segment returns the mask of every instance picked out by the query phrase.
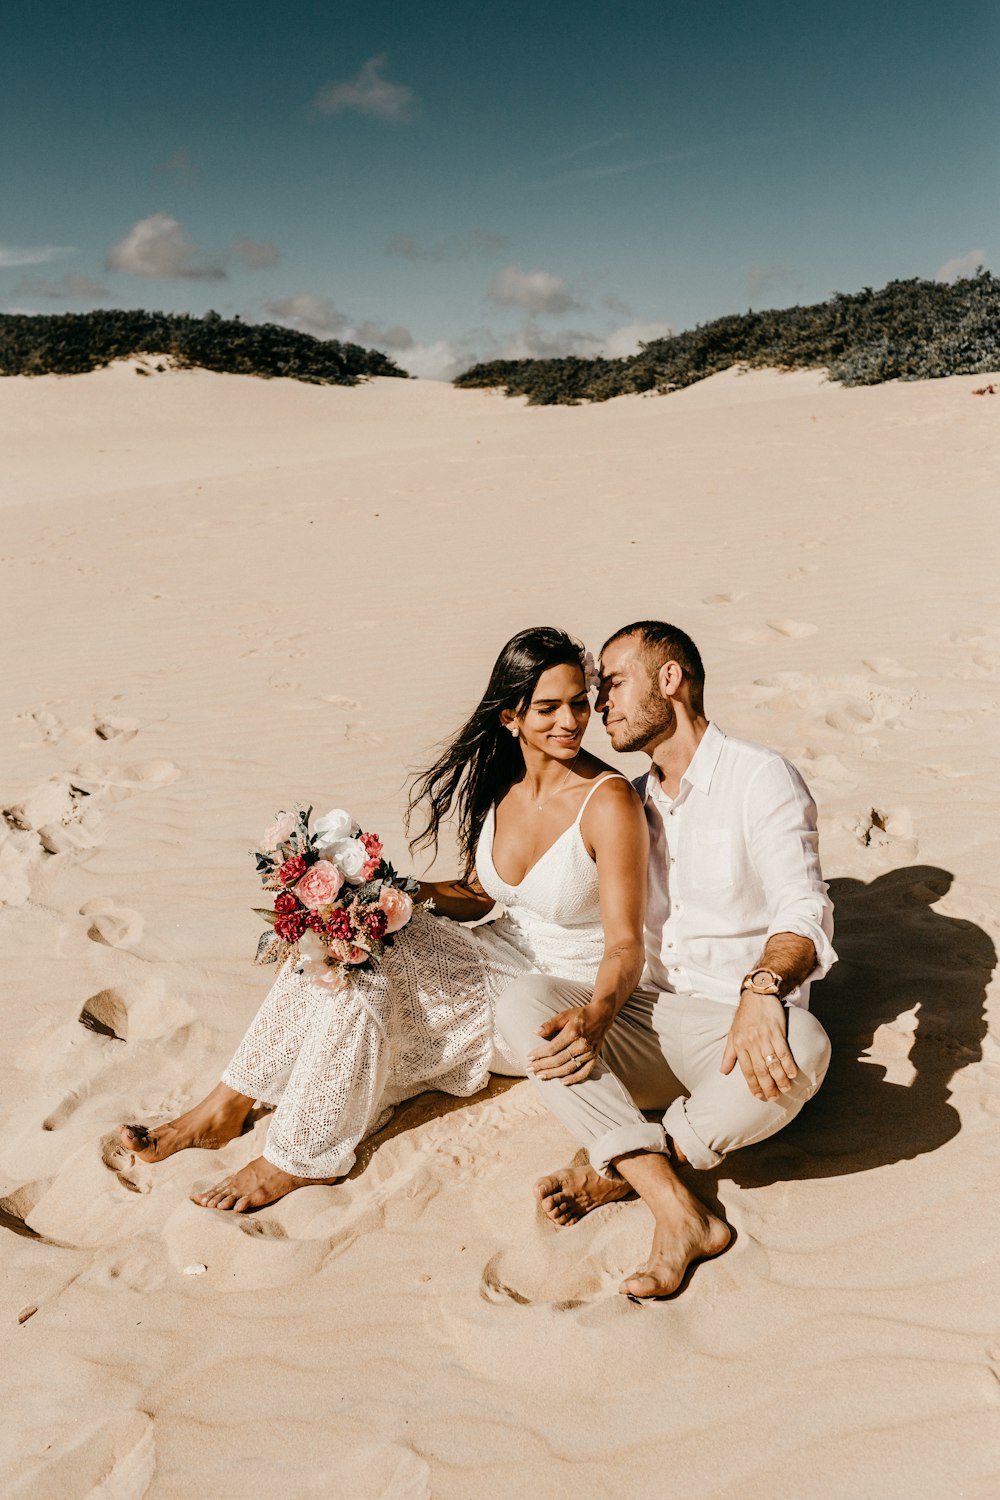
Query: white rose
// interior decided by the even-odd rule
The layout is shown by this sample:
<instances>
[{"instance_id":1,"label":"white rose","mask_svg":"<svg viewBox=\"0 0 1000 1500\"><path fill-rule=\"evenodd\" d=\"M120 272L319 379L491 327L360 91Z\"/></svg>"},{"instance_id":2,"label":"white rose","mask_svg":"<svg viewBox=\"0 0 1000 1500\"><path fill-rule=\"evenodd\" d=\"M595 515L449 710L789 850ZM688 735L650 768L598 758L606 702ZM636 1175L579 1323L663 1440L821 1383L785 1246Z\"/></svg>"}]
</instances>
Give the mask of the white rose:
<instances>
[{"instance_id":1,"label":"white rose","mask_svg":"<svg viewBox=\"0 0 1000 1500\"><path fill-rule=\"evenodd\" d=\"M353 839L360 830L360 826L346 810L334 809L316 821L314 825L313 838L315 846L319 852L325 852L337 843Z\"/></svg>"},{"instance_id":2,"label":"white rose","mask_svg":"<svg viewBox=\"0 0 1000 1500\"><path fill-rule=\"evenodd\" d=\"M333 845L328 857L338 866L349 884L356 885L362 882L362 872L370 857L364 845L358 840L351 838L341 840Z\"/></svg>"}]
</instances>

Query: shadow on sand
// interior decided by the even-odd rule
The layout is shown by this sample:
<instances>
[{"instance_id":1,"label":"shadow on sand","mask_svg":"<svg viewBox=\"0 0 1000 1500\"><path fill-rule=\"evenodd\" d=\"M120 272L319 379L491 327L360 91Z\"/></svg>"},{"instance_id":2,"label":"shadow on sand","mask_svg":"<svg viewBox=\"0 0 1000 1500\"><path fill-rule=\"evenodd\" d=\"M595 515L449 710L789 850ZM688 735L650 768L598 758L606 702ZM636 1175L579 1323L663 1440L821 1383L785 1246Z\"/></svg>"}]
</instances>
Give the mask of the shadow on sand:
<instances>
[{"instance_id":1,"label":"shadow on sand","mask_svg":"<svg viewBox=\"0 0 1000 1500\"><path fill-rule=\"evenodd\" d=\"M986 1026L984 1007L987 986L996 961L996 949L987 934L973 923L938 913L932 907L951 887L951 873L929 865L894 870L866 883L852 879L832 880L829 888L836 907L836 947L841 960L811 996L811 1007L830 1035L834 1054L824 1086L794 1123L770 1141L732 1155L717 1174L744 1186L865 1171L933 1151L957 1135L961 1121L949 1098L949 1085L958 1071L981 1058ZM908 1083L888 1081L887 1071L913 1075Z\"/></svg>"}]
</instances>

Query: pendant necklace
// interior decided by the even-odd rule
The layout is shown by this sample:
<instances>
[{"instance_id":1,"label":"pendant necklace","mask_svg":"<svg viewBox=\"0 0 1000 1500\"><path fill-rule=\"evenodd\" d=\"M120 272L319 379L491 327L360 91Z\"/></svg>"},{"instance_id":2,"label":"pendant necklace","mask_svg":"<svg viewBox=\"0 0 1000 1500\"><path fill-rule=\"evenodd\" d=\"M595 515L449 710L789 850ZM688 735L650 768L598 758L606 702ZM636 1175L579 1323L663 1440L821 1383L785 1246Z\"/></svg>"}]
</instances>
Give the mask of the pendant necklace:
<instances>
[{"instance_id":1,"label":"pendant necklace","mask_svg":"<svg viewBox=\"0 0 1000 1500\"><path fill-rule=\"evenodd\" d=\"M544 801L536 802L536 811L541 812L548 803L565 788L568 782L579 756L582 751L582 746L568 768L565 776L563 780L559 785Z\"/></svg>"}]
</instances>

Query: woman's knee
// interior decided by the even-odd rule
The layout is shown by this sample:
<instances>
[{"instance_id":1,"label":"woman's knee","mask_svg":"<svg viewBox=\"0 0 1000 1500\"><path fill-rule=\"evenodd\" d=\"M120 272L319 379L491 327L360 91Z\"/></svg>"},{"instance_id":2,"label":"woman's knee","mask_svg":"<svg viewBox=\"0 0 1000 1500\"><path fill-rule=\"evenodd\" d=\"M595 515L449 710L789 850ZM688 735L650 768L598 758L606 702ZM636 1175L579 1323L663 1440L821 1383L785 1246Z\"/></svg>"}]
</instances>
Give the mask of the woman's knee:
<instances>
[{"instance_id":1,"label":"woman's knee","mask_svg":"<svg viewBox=\"0 0 1000 1500\"><path fill-rule=\"evenodd\" d=\"M564 1007L558 988L558 983L548 976L539 974L527 974L513 981L499 996L496 1003L496 1026L507 1042L516 1047L528 1037L537 1038L537 1028L548 1018Z\"/></svg>"}]
</instances>

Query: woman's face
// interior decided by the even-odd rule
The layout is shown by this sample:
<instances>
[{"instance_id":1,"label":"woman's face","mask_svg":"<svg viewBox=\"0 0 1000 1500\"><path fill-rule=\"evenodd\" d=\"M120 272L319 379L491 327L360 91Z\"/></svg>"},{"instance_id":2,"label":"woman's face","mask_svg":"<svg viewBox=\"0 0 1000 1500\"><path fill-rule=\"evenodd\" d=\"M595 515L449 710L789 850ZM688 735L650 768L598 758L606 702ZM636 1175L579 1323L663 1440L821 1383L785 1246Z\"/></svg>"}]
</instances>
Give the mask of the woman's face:
<instances>
[{"instance_id":1,"label":"woman's face","mask_svg":"<svg viewBox=\"0 0 1000 1500\"><path fill-rule=\"evenodd\" d=\"M584 732L590 719L591 709L581 668L567 664L560 664L543 672L536 683L531 700L524 713L516 718L520 739L525 747L530 746L555 759L570 762L579 752Z\"/></svg>"}]
</instances>

